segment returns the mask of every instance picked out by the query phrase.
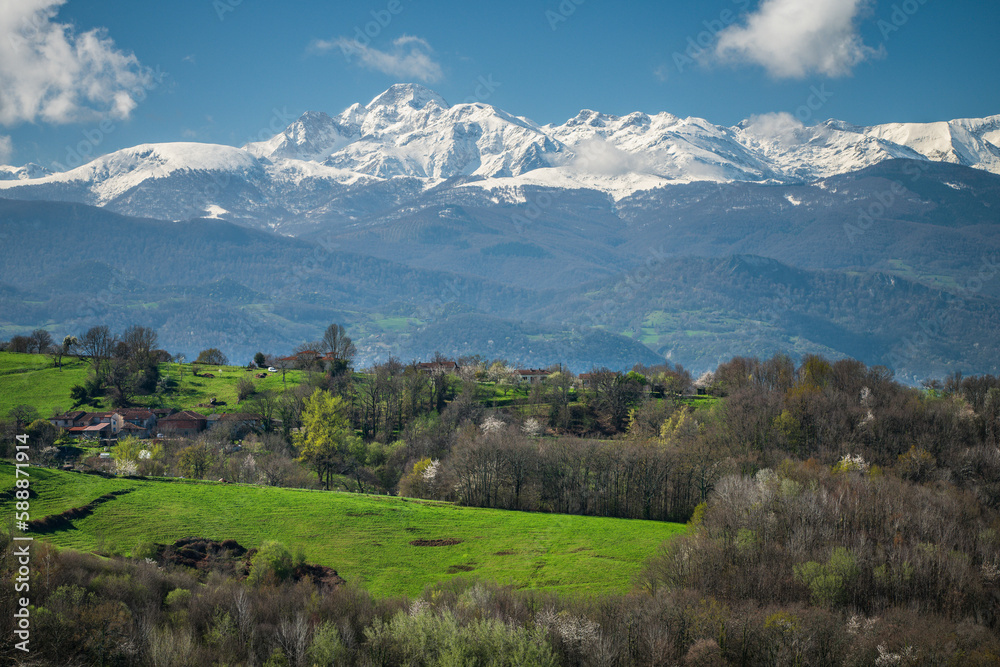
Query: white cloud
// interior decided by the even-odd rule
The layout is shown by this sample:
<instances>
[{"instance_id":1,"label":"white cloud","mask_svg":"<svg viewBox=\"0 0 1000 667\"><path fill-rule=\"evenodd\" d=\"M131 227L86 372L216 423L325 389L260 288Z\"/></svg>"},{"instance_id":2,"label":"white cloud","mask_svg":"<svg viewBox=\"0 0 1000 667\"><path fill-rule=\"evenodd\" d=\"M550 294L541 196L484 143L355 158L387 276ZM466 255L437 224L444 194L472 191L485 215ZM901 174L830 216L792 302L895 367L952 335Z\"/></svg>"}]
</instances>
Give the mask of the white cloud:
<instances>
[{"instance_id":1,"label":"white cloud","mask_svg":"<svg viewBox=\"0 0 1000 667\"><path fill-rule=\"evenodd\" d=\"M804 124L797 118L788 112L777 112L753 116L748 119L745 128L747 132L764 141L770 141L786 145L792 145L798 143L803 139L805 128Z\"/></svg>"},{"instance_id":2,"label":"white cloud","mask_svg":"<svg viewBox=\"0 0 1000 667\"><path fill-rule=\"evenodd\" d=\"M363 67L404 79L416 79L431 83L441 80L443 76L442 68L432 57L433 50L427 41L416 36L404 35L392 42L391 49L383 51L353 39L342 37L331 40L313 40L307 50L312 53L322 53L339 48L349 62L355 62Z\"/></svg>"},{"instance_id":3,"label":"white cloud","mask_svg":"<svg viewBox=\"0 0 1000 667\"><path fill-rule=\"evenodd\" d=\"M723 61L733 63L750 63L760 65L772 76L780 78L802 78L814 73L837 77L850 74L854 66L870 58L881 55L883 51L873 49L864 44L857 27L856 21L860 13L867 8L870 0L763 0L756 12L748 16L745 23L730 26L719 34L715 55Z\"/></svg>"},{"instance_id":4,"label":"white cloud","mask_svg":"<svg viewBox=\"0 0 1000 667\"><path fill-rule=\"evenodd\" d=\"M10 136L0 135L0 165L8 164L10 159L13 154L13 148L12 141Z\"/></svg>"},{"instance_id":5,"label":"white cloud","mask_svg":"<svg viewBox=\"0 0 1000 667\"><path fill-rule=\"evenodd\" d=\"M52 123L80 122L109 117L119 119L127 118L136 105L136 98L152 87L153 75L142 67L134 54L121 52L101 28L79 33L71 26L55 21L58 8L67 0L8 0L0 3L0 124L8 125L39 120Z\"/></svg>"},{"instance_id":6,"label":"white cloud","mask_svg":"<svg viewBox=\"0 0 1000 667\"><path fill-rule=\"evenodd\" d=\"M600 137L595 137L582 141L573 147L574 156L570 163L571 167L583 173L610 176L618 176L633 172L641 172L646 170L646 162L641 156L628 153L618 148Z\"/></svg>"}]
</instances>

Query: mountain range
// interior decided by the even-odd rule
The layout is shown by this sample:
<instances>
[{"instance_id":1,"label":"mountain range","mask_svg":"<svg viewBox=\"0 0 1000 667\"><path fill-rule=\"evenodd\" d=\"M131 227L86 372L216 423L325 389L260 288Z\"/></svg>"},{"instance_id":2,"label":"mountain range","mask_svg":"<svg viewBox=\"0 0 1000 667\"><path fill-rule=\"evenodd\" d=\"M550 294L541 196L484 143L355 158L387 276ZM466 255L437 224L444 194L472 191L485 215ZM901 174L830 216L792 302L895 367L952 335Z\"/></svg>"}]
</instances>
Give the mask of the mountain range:
<instances>
[{"instance_id":1,"label":"mountain range","mask_svg":"<svg viewBox=\"0 0 1000 667\"><path fill-rule=\"evenodd\" d=\"M786 113L754 117L730 127L664 113L616 116L585 110L561 125L541 125L483 103L451 104L423 86L400 84L337 115L308 111L269 139L238 147L193 143L146 144L111 153L58 174L40 166L0 167L0 228L25 248L41 243L46 256L66 251L30 230L42 229L87 244L88 226L114 219L117 252L97 257L0 258L0 333L37 325L82 326L85 319L67 320L35 291L39 283L63 272L62 293L93 280L128 284L157 307L199 299L207 314L183 337L165 339L176 346L196 347L223 333L210 314L213 308L256 321L261 337L231 344L234 353L301 340L335 315L354 326L367 361L398 354L477 352L537 364L572 360L576 367L668 358L698 368L738 353L817 352L887 364L908 379L955 369L981 373L996 370L996 330L982 328L998 311L998 214L1000 201L1000 116L935 123L895 123L863 128L834 119L808 127ZM257 230L244 264L273 258L272 279L259 282L248 270L231 270L211 259L214 248L244 234L241 227ZM198 250L143 254L136 244L156 247L167 229L197 237L212 232ZM948 324L915 351L902 352L938 312L949 312ZM780 316L759 318L752 309L776 307L766 288L784 293ZM864 312L850 313L846 299L865 303ZM366 284L350 285L349 265ZM123 314L150 316L132 305ZM616 307L593 310L602 299ZM64 201L70 210L43 204Z\"/></svg>"}]
</instances>

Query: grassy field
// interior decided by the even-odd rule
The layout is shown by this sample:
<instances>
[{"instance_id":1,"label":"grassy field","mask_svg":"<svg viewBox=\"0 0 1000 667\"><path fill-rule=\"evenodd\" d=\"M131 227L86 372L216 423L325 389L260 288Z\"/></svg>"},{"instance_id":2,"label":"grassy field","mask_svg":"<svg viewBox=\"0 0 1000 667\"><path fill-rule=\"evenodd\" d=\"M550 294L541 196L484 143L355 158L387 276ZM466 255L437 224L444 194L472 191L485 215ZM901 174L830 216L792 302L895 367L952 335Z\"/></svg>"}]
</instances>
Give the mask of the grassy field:
<instances>
[{"instance_id":1,"label":"grassy field","mask_svg":"<svg viewBox=\"0 0 1000 667\"><path fill-rule=\"evenodd\" d=\"M177 382L176 386L162 399L165 406L181 409L204 410L197 407L198 403L206 403L212 398L227 402L227 406L211 411L226 412L238 412L236 384L241 377L247 376L256 384L258 391L271 390L279 393L286 388L292 388L300 384L307 374L303 371L295 370L286 370L284 383L280 371L276 373L268 373L266 378L259 379L254 376L262 371L247 372L244 367L234 366L211 366L199 365L199 376L194 376L190 364L181 365L172 363L160 364L160 374ZM203 377L204 373L213 374L211 378ZM144 397L139 397L136 402L143 403Z\"/></svg>"},{"instance_id":2,"label":"grassy field","mask_svg":"<svg viewBox=\"0 0 1000 667\"><path fill-rule=\"evenodd\" d=\"M657 522L515 512L461 507L446 503L400 498L209 483L125 480L108 480L83 474L31 468L31 480L38 497L31 500L31 517L39 518L85 504L110 491L129 488L131 492L98 506L92 515L76 520L73 528L42 537L59 546L127 555L140 540L166 543L191 535L218 540L234 539L247 547L256 547L266 540L279 540L291 549L304 548L308 561L334 567L345 579L359 583L375 595L417 594L428 584L456 576L479 577L522 588L542 588L591 594L626 591L645 558L653 554L660 543L685 530L682 525ZM0 493L13 487L13 467L0 462ZM413 546L412 540L461 540L452 546ZM4 517L12 515L12 501L0 503Z\"/></svg>"},{"instance_id":3,"label":"grassy field","mask_svg":"<svg viewBox=\"0 0 1000 667\"><path fill-rule=\"evenodd\" d=\"M6 415L15 405L24 404L34 406L42 417L48 417L56 407L62 411L73 409L70 391L73 386L85 382L90 368L88 362L71 357L64 358L62 369L54 367L49 357L41 355L0 352L0 415ZM286 371L284 383L281 372L269 374L260 380L240 366L199 366L199 373L211 373L214 377L194 376L191 364L164 363L160 365L161 376L177 381L174 387L167 395L152 397L136 396L135 404L153 407L173 407L179 409L206 410L196 406L200 403L207 403L212 397L224 402L228 405L211 411L226 412L238 411L236 384L241 377L248 375L260 390L270 389L278 392L298 385L305 378L306 372L295 370ZM101 409L109 409L106 400L101 400ZM96 409L91 403L79 409Z\"/></svg>"},{"instance_id":4,"label":"grassy field","mask_svg":"<svg viewBox=\"0 0 1000 667\"><path fill-rule=\"evenodd\" d=\"M35 407L41 416L48 417L54 408L69 410L73 404L69 397L72 386L83 383L87 376L89 366L86 362L70 357L63 359L63 369L55 368L51 359L44 355L23 354L4 352L0 352L0 415L6 415L10 409L20 404L26 404Z\"/></svg>"}]
</instances>

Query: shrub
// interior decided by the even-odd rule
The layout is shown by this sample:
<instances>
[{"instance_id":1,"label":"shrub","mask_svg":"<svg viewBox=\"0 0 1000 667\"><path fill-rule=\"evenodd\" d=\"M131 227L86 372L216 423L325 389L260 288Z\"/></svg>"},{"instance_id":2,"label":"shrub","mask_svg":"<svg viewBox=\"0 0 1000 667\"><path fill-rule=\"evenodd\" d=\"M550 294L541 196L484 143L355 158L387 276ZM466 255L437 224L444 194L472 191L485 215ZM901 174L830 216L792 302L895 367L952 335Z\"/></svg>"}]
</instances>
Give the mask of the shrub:
<instances>
[{"instance_id":1,"label":"shrub","mask_svg":"<svg viewBox=\"0 0 1000 667\"><path fill-rule=\"evenodd\" d=\"M252 582L257 583L273 577L277 581L285 581L293 571L293 559L287 548L283 545L275 541L264 542L252 560L249 577Z\"/></svg>"},{"instance_id":2,"label":"shrub","mask_svg":"<svg viewBox=\"0 0 1000 667\"><path fill-rule=\"evenodd\" d=\"M334 665L343 663L347 656L347 651L341 640L339 631L333 623L325 622L315 628L312 642L307 651L311 664L320 665Z\"/></svg>"},{"instance_id":3,"label":"shrub","mask_svg":"<svg viewBox=\"0 0 1000 667\"><path fill-rule=\"evenodd\" d=\"M172 608L181 608L186 606L190 601L192 595L190 590L180 588L176 588L168 593L164 601L166 606Z\"/></svg>"},{"instance_id":4,"label":"shrub","mask_svg":"<svg viewBox=\"0 0 1000 667\"><path fill-rule=\"evenodd\" d=\"M157 551L156 545L150 541L146 540L141 540L134 546L131 552L132 559L143 560L149 558L155 558Z\"/></svg>"},{"instance_id":5,"label":"shrub","mask_svg":"<svg viewBox=\"0 0 1000 667\"><path fill-rule=\"evenodd\" d=\"M236 387L238 399L241 402L257 393L256 386L250 378L244 376L239 379Z\"/></svg>"}]
</instances>

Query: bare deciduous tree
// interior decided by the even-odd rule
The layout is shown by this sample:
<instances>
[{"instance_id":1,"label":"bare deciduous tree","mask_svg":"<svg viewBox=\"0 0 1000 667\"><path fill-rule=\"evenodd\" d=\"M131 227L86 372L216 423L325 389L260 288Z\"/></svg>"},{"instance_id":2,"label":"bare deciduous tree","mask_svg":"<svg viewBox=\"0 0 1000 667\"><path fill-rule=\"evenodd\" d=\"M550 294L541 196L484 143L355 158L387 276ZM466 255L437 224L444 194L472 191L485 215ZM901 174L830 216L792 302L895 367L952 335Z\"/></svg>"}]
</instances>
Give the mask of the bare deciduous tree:
<instances>
[{"instance_id":1,"label":"bare deciduous tree","mask_svg":"<svg viewBox=\"0 0 1000 667\"><path fill-rule=\"evenodd\" d=\"M102 365L112 356L117 343L117 339L106 325L98 325L90 328L80 340L80 346L84 354L89 358L95 372L99 377L103 377Z\"/></svg>"},{"instance_id":2,"label":"bare deciduous tree","mask_svg":"<svg viewBox=\"0 0 1000 667\"><path fill-rule=\"evenodd\" d=\"M324 333L321 343L324 352L335 359L349 363L352 361L356 354L356 348L351 339L347 334L345 329L341 324L334 323L329 326Z\"/></svg>"},{"instance_id":3,"label":"bare deciduous tree","mask_svg":"<svg viewBox=\"0 0 1000 667\"><path fill-rule=\"evenodd\" d=\"M29 337L31 341L32 351L37 354L41 354L46 353L48 349L53 343L53 339L51 334L47 330L39 328L33 331Z\"/></svg>"}]
</instances>

